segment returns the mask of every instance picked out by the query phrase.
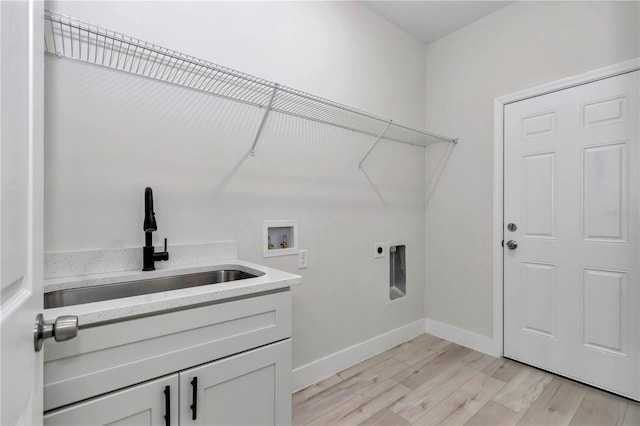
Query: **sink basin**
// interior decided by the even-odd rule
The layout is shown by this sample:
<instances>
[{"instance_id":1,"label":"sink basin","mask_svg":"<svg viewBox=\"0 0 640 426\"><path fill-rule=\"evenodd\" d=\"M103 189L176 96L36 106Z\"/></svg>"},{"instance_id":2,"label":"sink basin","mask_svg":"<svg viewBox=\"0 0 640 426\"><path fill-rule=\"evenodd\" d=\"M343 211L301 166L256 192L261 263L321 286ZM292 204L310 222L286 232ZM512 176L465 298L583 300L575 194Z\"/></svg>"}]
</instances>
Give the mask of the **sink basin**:
<instances>
[{"instance_id":1,"label":"sink basin","mask_svg":"<svg viewBox=\"0 0 640 426\"><path fill-rule=\"evenodd\" d=\"M245 270L233 269L218 270L167 277L146 279L94 286L48 292L44 294L44 308L55 308L141 295L180 289L199 286L217 284L231 281L255 278L265 274L262 272L247 268L242 268Z\"/></svg>"}]
</instances>

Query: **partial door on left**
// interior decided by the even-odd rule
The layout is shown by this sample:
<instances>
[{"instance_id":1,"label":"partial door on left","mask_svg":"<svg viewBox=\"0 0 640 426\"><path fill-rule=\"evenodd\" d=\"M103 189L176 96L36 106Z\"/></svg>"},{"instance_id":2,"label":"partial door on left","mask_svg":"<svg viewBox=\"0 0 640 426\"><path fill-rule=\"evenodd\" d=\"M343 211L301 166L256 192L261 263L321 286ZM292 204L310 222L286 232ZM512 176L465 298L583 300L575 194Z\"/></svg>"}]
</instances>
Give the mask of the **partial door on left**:
<instances>
[{"instance_id":1,"label":"partial door on left","mask_svg":"<svg viewBox=\"0 0 640 426\"><path fill-rule=\"evenodd\" d=\"M0 385L0 425L29 425L42 423L42 354L34 352L33 327L37 313L41 312L43 305L43 145L43 1L0 1L0 274Z\"/></svg>"}]
</instances>

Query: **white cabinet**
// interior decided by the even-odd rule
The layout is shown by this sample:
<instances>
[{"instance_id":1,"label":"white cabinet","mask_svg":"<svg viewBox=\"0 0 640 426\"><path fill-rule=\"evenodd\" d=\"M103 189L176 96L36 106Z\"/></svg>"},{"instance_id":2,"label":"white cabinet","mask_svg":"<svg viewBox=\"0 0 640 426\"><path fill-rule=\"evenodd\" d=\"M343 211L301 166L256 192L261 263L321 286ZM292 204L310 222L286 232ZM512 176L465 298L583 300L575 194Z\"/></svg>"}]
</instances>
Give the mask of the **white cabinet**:
<instances>
[{"instance_id":1,"label":"white cabinet","mask_svg":"<svg viewBox=\"0 0 640 426\"><path fill-rule=\"evenodd\" d=\"M223 360L180 372L180 393L182 400L180 406L180 425L218 425L222 426L243 425L284 425L291 422L291 341L287 340L258 349L227 358Z\"/></svg>"},{"instance_id":2,"label":"white cabinet","mask_svg":"<svg viewBox=\"0 0 640 426\"><path fill-rule=\"evenodd\" d=\"M134 425L203 425L212 426L253 425L284 425L290 423L291 407L291 340L283 341L184 371L123 390L114 392L49 413L44 418L45 426Z\"/></svg>"},{"instance_id":3,"label":"white cabinet","mask_svg":"<svg viewBox=\"0 0 640 426\"><path fill-rule=\"evenodd\" d=\"M173 425L285 425L291 423L291 291L281 291L226 302L81 329L76 339L62 343L45 343L45 425Z\"/></svg>"},{"instance_id":4,"label":"white cabinet","mask_svg":"<svg viewBox=\"0 0 640 426\"><path fill-rule=\"evenodd\" d=\"M44 424L48 426L67 426L116 425L120 426L131 425L177 425L179 413L178 409L179 381L179 374L169 376L155 380L123 390L115 392L50 413L44 416Z\"/></svg>"}]
</instances>

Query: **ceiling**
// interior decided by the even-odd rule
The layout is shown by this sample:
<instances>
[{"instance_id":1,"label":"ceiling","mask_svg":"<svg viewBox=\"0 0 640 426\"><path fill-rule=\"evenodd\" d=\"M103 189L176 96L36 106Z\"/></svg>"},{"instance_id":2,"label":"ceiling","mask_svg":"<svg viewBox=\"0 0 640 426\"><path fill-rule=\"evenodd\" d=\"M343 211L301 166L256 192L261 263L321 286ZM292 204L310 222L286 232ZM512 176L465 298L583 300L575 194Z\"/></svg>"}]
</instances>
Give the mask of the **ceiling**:
<instances>
[{"instance_id":1,"label":"ceiling","mask_svg":"<svg viewBox=\"0 0 640 426\"><path fill-rule=\"evenodd\" d=\"M362 1L366 6L387 20L425 43L430 43L510 4L513 1Z\"/></svg>"}]
</instances>

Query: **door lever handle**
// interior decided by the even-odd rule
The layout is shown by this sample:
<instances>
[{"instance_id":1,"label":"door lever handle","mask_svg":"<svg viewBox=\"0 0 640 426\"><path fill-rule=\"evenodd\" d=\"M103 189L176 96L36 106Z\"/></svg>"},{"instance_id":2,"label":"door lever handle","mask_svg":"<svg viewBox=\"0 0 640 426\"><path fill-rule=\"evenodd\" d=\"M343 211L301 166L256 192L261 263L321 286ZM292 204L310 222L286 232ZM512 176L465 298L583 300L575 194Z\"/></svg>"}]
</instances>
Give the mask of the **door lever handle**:
<instances>
[{"instance_id":1,"label":"door lever handle","mask_svg":"<svg viewBox=\"0 0 640 426\"><path fill-rule=\"evenodd\" d=\"M52 337L58 342L69 340L77 336L78 328L78 316L61 316L56 318L55 322L49 321L45 322L42 314L41 313L37 315L34 327L34 348L37 353L42 349L44 339Z\"/></svg>"}]
</instances>

